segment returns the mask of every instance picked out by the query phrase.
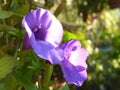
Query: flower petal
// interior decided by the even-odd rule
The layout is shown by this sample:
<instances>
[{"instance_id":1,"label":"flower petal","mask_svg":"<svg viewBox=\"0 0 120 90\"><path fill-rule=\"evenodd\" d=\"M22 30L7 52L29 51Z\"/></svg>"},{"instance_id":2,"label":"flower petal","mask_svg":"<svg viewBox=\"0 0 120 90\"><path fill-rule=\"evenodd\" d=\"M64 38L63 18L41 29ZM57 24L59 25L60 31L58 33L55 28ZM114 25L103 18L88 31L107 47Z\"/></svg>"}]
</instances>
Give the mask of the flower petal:
<instances>
[{"instance_id":1,"label":"flower petal","mask_svg":"<svg viewBox=\"0 0 120 90\"><path fill-rule=\"evenodd\" d=\"M38 41L34 44L32 45L34 46L32 46L35 53L40 57L49 61L50 63L55 64L56 64L63 60L64 56L64 53L62 49L57 47L58 48L54 48L54 46L47 42L43 41Z\"/></svg>"},{"instance_id":2,"label":"flower petal","mask_svg":"<svg viewBox=\"0 0 120 90\"><path fill-rule=\"evenodd\" d=\"M34 10L29 13L24 17L26 22L27 22L28 26L32 29L36 27L40 24L42 23L40 22L41 20L42 15L47 11L43 9L37 9L35 10ZM22 22L23 27L24 26L24 22Z\"/></svg>"},{"instance_id":3,"label":"flower petal","mask_svg":"<svg viewBox=\"0 0 120 90\"><path fill-rule=\"evenodd\" d=\"M46 41L50 42L50 43L56 47L56 46L60 45L61 39L62 41L63 33L63 29L61 23L53 16L52 18L51 16L52 20L50 27L48 29L45 40Z\"/></svg>"},{"instance_id":4,"label":"flower petal","mask_svg":"<svg viewBox=\"0 0 120 90\"><path fill-rule=\"evenodd\" d=\"M73 39L71 40L70 41L65 43L62 45L61 44L61 48L65 49L64 50L66 59L70 61L69 62L75 66L84 66L82 67L87 68L86 60L88 55L87 51L85 49L81 48L81 45L79 41Z\"/></svg>"},{"instance_id":5,"label":"flower petal","mask_svg":"<svg viewBox=\"0 0 120 90\"><path fill-rule=\"evenodd\" d=\"M22 22L23 27L25 27L26 30L25 24L24 26L25 23L26 22L31 31L34 33L35 39L36 40L41 40L46 41L50 43L54 46L57 47L60 43L62 39L63 35L63 29L61 24L56 18L56 17L47 10L41 8L39 9L33 10L33 11L27 14L24 18Z\"/></svg>"},{"instance_id":6,"label":"flower petal","mask_svg":"<svg viewBox=\"0 0 120 90\"><path fill-rule=\"evenodd\" d=\"M60 48L62 48L64 50L65 56L64 60L61 61L60 64L62 68L62 70L64 74L64 76L67 81L67 82L72 83L78 86L81 86L83 83L85 79L86 81L87 75L87 71L86 73L87 66L86 61L88 54L85 49L81 48L81 45L79 41L73 39L61 45Z\"/></svg>"},{"instance_id":7,"label":"flower petal","mask_svg":"<svg viewBox=\"0 0 120 90\"><path fill-rule=\"evenodd\" d=\"M68 83L71 83L77 85L77 86L81 86L86 79L87 77L87 73L86 70L83 70L83 67L80 67L80 66L77 67L77 66L72 65L68 60L63 60L63 61L61 61L60 65L61 65L62 69L65 78ZM79 70L77 68L79 68ZM80 68L82 68L80 69ZM79 71L80 70L80 71Z\"/></svg>"},{"instance_id":8,"label":"flower petal","mask_svg":"<svg viewBox=\"0 0 120 90\"><path fill-rule=\"evenodd\" d=\"M29 38L27 34L27 32L24 37L23 43L23 47L22 45L23 50L31 49L32 48L30 43Z\"/></svg>"},{"instance_id":9,"label":"flower petal","mask_svg":"<svg viewBox=\"0 0 120 90\"><path fill-rule=\"evenodd\" d=\"M59 63L59 62L63 60L64 56L64 53L62 49L58 47L55 48L53 45L48 42L40 40L37 40L36 42L34 34L29 27L26 22L24 22L25 28L26 26L26 31L27 31L30 42L31 45L35 53L40 57L49 61L53 64Z\"/></svg>"},{"instance_id":10,"label":"flower petal","mask_svg":"<svg viewBox=\"0 0 120 90\"><path fill-rule=\"evenodd\" d=\"M69 58L69 62L73 64L75 66L84 66L82 67L87 68L86 60L88 55L89 54L85 51L86 50L77 46L77 50L75 51L73 51L71 52L71 56Z\"/></svg>"}]
</instances>

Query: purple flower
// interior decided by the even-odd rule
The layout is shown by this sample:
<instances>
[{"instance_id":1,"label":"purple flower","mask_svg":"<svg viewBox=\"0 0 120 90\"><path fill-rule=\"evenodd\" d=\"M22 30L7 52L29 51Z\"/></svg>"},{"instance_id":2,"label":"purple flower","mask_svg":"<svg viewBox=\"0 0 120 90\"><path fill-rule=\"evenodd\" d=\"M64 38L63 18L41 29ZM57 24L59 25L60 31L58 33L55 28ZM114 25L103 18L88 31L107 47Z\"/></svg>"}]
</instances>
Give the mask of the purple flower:
<instances>
[{"instance_id":1,"label":"purple flower","mask_svg":"<svg viewBox=\"0 0 120 90\"><path fill-rule=\"evenodd\" d=\"M83 83L85 79L86 81L87 75L87 71L86 73L87 66L86 61L88 54L85 49L81 48L81 45L79 41L73 39L71 40L70 41L65 43L60 46L64 51L65 56L64 61L63 59L60 63L60 65L62 68L63 73L65 78L68 83L72 83L78 86L81 86Z\"/></svg>"},{"instance_id":2,"label":"purple flower","mask_svg":"<svg viewBox=\"0 0 120 90\"><path fill-rule=\"evenodd\" d=\"M53 15L47 10L41 8L39 9L33 10L33 11L29 13L23 18L22 23L23 27L25 28L27 33L25 35L23 43L23 48L24 50L29 49L31 49L32 48L36 54L40 57L49 61L53 64L58 63L62 60L63 60L64 56L63 51L62 49L58 47L62 39L63 33L63 29L61 23L56 19L54 15Z\"/></svg>"}]
</instances>

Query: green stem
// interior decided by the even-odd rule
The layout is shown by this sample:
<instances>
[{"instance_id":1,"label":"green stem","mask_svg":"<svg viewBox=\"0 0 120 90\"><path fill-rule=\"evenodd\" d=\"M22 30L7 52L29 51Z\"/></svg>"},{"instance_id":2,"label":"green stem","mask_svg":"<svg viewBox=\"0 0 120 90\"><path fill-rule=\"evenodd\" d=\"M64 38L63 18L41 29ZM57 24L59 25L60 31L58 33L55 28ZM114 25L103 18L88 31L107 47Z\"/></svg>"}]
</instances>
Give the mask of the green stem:
<instances>
[{"instance_id":1,"label":"green stem","mask_svg":"<svg viewBox=\"0 0 120 90\"><path fill-rule=\"evenodd\" d=\"M39 86L38 90L42 90L42 85L41 80L41 76L39 74L38 79L38 88Z\"/></svg>"},{"instance_id":2,"label":"green stem","mask_svg":"<svg viewBox=\"0 0 120 90\"><path fill-rule=\"evenodd\" d=\"M29 13L31 11L32 7L32 0L29 0L29 5L30 3L29 9Z\"/></svg>"},{"instance_id":3,"label":"green stem","mask_svg":"<svg viewBox=\"0 0 120 90\"><path fill-rule=\"evenodd\" d=\"M2 19L3 23L3 25L6 25L5 19Z\"/></svg>"},{"instance_id":4,"label":"green stem","mask_svg":"<svg viewBox=\"0 0 120 90\"><path fill-rule=\"evenodd\" d=\"M53 65L49 64L45 64L45 71L43 81L43 85L44 89L48 89L47 88L49 84L49 82L51 78L53 71Z\"/></svg>"},{"instance_id":5,"label":"green stem","mask_svg":"<svg viewBox=\"0 0 120 90\"><path fill-rule=\"evenodd\" d=\"M5 31L5 35L6 41L7 46L9 46L8 35ZM3 23L3 25L6 25L5 19L2 19Z\"/></svg>"}]
</instances>

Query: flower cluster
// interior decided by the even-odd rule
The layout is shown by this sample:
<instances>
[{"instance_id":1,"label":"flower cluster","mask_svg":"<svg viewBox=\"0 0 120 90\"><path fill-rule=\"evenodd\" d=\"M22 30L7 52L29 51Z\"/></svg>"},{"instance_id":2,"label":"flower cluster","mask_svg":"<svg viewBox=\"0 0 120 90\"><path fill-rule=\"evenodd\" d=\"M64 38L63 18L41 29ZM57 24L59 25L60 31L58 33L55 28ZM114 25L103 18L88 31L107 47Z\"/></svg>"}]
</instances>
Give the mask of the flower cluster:
<instances>
[{"instance_id":1,"label":"flower cluster","mask_svg":"<svg viewBox=\"0 0 120 90\"><path fill-rule=\"evenodd\" d=\"M84 80L86 80L87 76L87 71L86 73L87 66L86 61L88 54L85 49L81 48L81 45L79 41L74 39L60 45L60 44L62 40L63 33L63 29L61 24L56 18L56 17L47 10L40 8L35 10L34 10L26 15L23 19L22 22L23 27L26 29L26 33L24 37L23 46L23 48L24 50L32 48L37 55L42 58L49 61L52 64L60 64L61 67L65 78L68 83L70 83L80 86L83 84Z\"/></svg>"}]
</instances>

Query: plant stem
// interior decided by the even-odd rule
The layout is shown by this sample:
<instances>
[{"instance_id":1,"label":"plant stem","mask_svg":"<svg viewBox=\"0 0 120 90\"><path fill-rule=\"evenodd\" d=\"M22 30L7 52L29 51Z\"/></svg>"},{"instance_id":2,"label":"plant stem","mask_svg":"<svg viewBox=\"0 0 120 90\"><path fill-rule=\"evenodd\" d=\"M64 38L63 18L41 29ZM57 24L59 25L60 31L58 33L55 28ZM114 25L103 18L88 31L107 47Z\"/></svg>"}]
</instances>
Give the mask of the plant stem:
<instances>
[{"instance_id":1,"label":"plant stem","mask_svg":"<svg viewBox=\"0 0 120 90\"><path fill-rule=\"evenodd\" d=\"M49 64L46 64L45 67L45 71L43 81L43 86L45 89L48 88L49 82L51 78L53 71L53 65Z\"/></svg>"},{"instance_id":2,"label":"plant stem","mask_svg":"<svg viewBox=\"0 0 120 90\"><path fill-rule=\"evenodd\" d=\"M42 85L41 80L41 76L39 74L38 79L38 88L39 86L38 90L42 90Z\"/></svg>"},{"instance_id":3,"label":"plant stem","mask_svg":"<svg viewBox=\"0 0 120 90\"><path fill-rule=\"evenodd\" d=\"M30 6L29 7L29 11L31 11L32 7L32 0L29 1Z\"/></svg>"}]
</instances>

